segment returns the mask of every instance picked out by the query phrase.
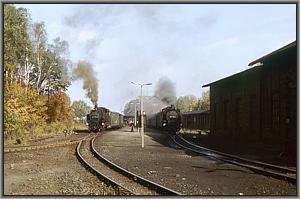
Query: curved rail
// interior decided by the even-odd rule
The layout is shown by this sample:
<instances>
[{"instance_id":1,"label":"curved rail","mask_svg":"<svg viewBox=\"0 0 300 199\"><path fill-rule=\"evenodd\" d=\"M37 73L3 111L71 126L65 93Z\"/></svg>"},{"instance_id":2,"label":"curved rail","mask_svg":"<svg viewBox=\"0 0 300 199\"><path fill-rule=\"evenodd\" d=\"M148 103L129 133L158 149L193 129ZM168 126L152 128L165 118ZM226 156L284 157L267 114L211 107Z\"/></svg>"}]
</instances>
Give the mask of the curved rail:
<instances>
[{"instance_id":1,"label":"curved rail","mask_svg":"<svg viewBox=\"0 0 300 199\"><path fill-rule=\"evenodd\" d=\"M280 166L265 163L257 161L254 161L236 156L220 152L203 147L194 144L186 140L180 136L178 135L174 135L176 136L171 136L171 138L175 143L183 148L187 149L194 152L212 157L220 160L226 162L240 166L242 166L252 170L256 172L276 178L283 179L292 183L296 183L296 170Z\"/></svg>"},{"instance_id":2,"label":"curved rail","mask_svg":"<svg viewBox=\"0 0 300 199\"><path fill-rule=\"evenodd\" d=\"M137 181L150 189L154 190L158 193L164 195L182 195L181 193L177 192L166 187L151 181L133 173L123 168L107 159L103 156L95 149L94 142L95 138L93 138L91 142L92 152L98 160L103 161L103 162L112 169L113 169L119 172L128 177Z\"/></svg>"},{"instance_id":3,"label":"curved rail","mask_svg":"<svg viewBox=\"0 0 300 199\"><path fill-rule=\"evenodd\" d=\"M123 189L123 192L128 193L128 194L133 195L133 193L129 190L121 185L115 181L109 178L100 172L94 167L90 164L89 164L87 160L86 161L80 152L80 148L82 143L82 141L80 141L76 149L76 155L78 159L81 163L85 167L89 170L100 179L104 181L107 185L112 186L114 189L119 191L120 193Z\"/></svg>"},{"instance_id":4,"label":"curved rail","mask_svg":"<svg viewBox=\"0 0 300 199\"><path fill-rule=\"evenodd\" d=\"M25 151L37 150L44 149L52 148L56 147L60 147L70 145L77 144L82 140L88 139L88 138L92 136L90 134L86 136L85 136L82 138L77 139L72 141L68 140L61 141L59 142L55 142L47 144L26 146L16 147L8 147L4 149L4 153L18 152Z\"/></svg>"}]
</instances>

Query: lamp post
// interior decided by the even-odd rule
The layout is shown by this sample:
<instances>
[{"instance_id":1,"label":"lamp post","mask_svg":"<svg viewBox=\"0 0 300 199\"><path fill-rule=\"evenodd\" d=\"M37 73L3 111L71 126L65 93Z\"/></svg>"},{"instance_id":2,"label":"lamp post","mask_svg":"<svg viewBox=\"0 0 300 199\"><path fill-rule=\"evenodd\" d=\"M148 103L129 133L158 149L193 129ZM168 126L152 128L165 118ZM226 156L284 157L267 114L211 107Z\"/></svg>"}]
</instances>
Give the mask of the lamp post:
<instances>
[{"instance_id":1,"label":"lamp post","mask_svg":"<svg viewBox=\"0 0 300 199\"><path fill-rule=\"evenodd\" d=\"M142 148L144 148L144 126L143 122L144 124L143 119L143 94L142 90L143 86L148 85L152 85L152 83L141 84L133 82L131 82L132 84L139 85L141 89L140 94L140 111L141 115L140 113L141 117L141 127L142 143Z\"/></svg>"}]
</instances>

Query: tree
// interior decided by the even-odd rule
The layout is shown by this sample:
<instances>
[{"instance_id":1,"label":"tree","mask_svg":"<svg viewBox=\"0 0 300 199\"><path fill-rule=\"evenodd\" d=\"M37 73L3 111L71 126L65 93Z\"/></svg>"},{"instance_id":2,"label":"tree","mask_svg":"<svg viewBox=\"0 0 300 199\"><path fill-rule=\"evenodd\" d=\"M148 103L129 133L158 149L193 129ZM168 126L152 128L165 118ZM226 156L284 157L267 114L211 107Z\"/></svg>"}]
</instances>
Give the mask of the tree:
<instances>
[{"instance_id":1,"label":"tree","mask_svg":"<svg viewBox=\"0 0 300 199\"><path fill-rule=\"evenodd\" d=\"M55 122L59 121L62 122L66 121L71 120L74 115L73 114L72 109L71 111L70 101L69 97L63 92L60 91L54 94L55 95L50 96L48 104L48 115L49 119L48 122Z\"/></svg>"},{"instance_id":2,"label":"tree","mask_svg":"<svg viewBox=\"0 0 300 199\"><path fill-rule=\"evenodd\" d=\"M49 88L52 88L52 91L64 90L65 91L70 85L69 70L68 70L71 66L71 62L68 58L69 54L69 47L68 42L57 37L53 40L53 44L50 44L48 48L49 50L50 59L49 65L53 64L53 67L48 72L48 79Z\"/></svg>"},{"instance_id":3,"label":"tree","mask_svg":"<svg viewBox=\"0 0 300 199\"><path fill-rule=\"evenodd\" d=\"M91 110L92 108L87 105L83 100L77 100L79 101L74 101L72 105L72 109L75 115L75 117L77 117L81 119L87 115Z\"/></svg>"},{"instance_id":4,"label":"tree","mask_svg":"<svg viewBox=\"0 0 300 199\"><path fill-rule=\"evenodd\" d=\"M29 13L23 8L17 8L13 5L5 4L4 9L4 76L5 80L4 89L4 133L5 139L19 138L25 135L35 136L40 133L59 132L60 129L71 124L69 121L73 118L73 114L68 96L64 92L70 84L68 73L69 60L68 59L68 43L57 38L49 45L47 42L47 36L44 22L32 24ZM46 121L50 122L46 125Z\"/></svg>"},{"instance_id":5,"label":"tree","mask_svg":"<svg viewBox=\"0 0 300 199\"><path fill-rule=\"evenodd\" d=\"M177 99L176 106L182 113L185 112L191 111L195 109L196 106L197 108L197 104L198 100L196 96L192 95L188 95L184 96L181 96Z\"/></svg>"},{"instance_id":6,"label":"tree","mask_svg":"<svg viewBox=\"0 0 300 199\"><path fill-rule=\"evenodd\" d=\"M210 108L210 95L209 90L202 92L202 95L200 99L199 97L197 108L199 110L209 110Z\"/></svg>"},{"instance_id":7,"label":"tree","mask_svg":"<svg viewBox=\"0 0 300 199\"><path fill-rule=\"evenodd\" d=\"M66 91L70 83L69 79L64 63L60 60L59 56L54 54L55 53L47 49L47 50L45 54L45 63L43 67L43 71L41 75L40 84L40 93L43 94L53 94L61 90Z\"/></svg>"},{"instance_id":8,"label":"tree","mask_svg":"<svg viewBox=\"0 0 300 199\"><path fill-rule=\"evenodd\" d=\"M41 91L42 79L43 71L48 70L44 67L48 65L44 63L47 56L46 51L47 53L46 48L47 34L45 29L45 25L42 21L41 23L34 23L33 25L31 39L32 37L34 56L34 67L32 73L31 81L39 92Z\"/></svg>"},{"instance_id":9,"label":"tree","mask_svg":"<svg viewBox=\"0 0 300 199\"><path fill-rule=\"evenodd\" d=\"M58 38L60 37L54 39L53 44L47 44L47 40L46 38L47 34L45 30L44 23L34 23L32 33L32 38L34 45L34 68L31 74L31 84L36 87L40 94L52 94L61 90L65 91L70 85L70 79L68 73L68 69L70 62L68 59L69 52L68 50L69 46L67 42Z\"/></svg>"},{"instance_id":10,"label":"tree","mask_svg":"<svg viewBox=\"0 0 300 199\"><path fill-rule=\"evenodd\" d=\"M46 112L47 108L45 105L45 98L39 95L35 89L31 88L25 90L23 86L14 82L5 86L4 109L4 133L6 137L12 138L18 136L23 136L26 132L33 131L35 127L43 124L47 118Z\"/></svg>"},{"instance_id":11,"label":"tree","mask_svg":"<svg viewBox=\"0 0 300 199\"><path fill-rule=\"evenodd\" d=\"M22 8L17 9L14 5L5 4L4 7L4 66L6 82L18 81L20 82L26 78L29 70L29 59L31 56L31 52L32 46L28 32L29 25L30 21L30 16L26 9Z\"/></svg>"}]
</instances>

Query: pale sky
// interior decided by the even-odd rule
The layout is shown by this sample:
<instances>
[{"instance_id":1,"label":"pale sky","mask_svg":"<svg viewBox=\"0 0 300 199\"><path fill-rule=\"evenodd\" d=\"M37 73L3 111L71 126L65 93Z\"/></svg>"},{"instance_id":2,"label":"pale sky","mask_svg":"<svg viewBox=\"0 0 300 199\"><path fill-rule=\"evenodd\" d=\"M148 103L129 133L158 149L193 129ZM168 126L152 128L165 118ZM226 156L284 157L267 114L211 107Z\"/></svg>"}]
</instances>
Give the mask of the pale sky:
<instances>
[{"instance_id":1,"label":"pale sky","mask_svg":"<svg viewBox=\"0 0 300 199\"><path fill-rule=\"evenodd\" d=\"M161 77L167 77L175 84L177 97L191 94L199 97L205 89L201 86L246 69L248 64L252 61L295 40L296 40L296 4L19 4L18 6L28 8L33 22L45 22L49 43L56 37L68 41L70 48L70 59L75 63L82 59L93 64L99 83L99 99L98 104L118 112L123 111L124 105L130 100L139 96L141 88L129 83L133 81L139 83L150 83L154 85L145 87L144 91L145 95L154 95L155 86ZM72 100L84 100L92 107L90 100L85 96L81 81L76 81L69 87L68 94Z\"/></svg>"}]
</instances>

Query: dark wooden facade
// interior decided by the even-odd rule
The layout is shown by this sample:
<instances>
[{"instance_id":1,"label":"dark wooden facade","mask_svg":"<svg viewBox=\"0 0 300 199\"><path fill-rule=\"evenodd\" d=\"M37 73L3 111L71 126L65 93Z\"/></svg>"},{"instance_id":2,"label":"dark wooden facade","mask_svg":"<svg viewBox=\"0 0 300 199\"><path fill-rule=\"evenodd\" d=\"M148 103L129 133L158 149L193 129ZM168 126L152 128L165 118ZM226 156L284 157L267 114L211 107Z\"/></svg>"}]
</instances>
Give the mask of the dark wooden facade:
<instances>
[{"instance_id":1,"label":"dark wooden facade","mask_svg":"<svg viewBox=\"0 0 300 199\"><path fill-rule=\"evenodd\" d=\"M220 134L250 140L248 139L268 141L276 143L283 143L279 146L284 147L290 144L290 148L296 149L297 127L297 52L296 41L289 44L269 54L250 63L251 68L244 71L209 84L203 86L210 86L210 100L211 122L211 133L216 134Z\"/></svg>"},{"instance_id":2,"label":"dark wooden facade","mask_svg":"<svg viewBox=\"0 0 300 199\"><path fill-rule=\"evenodd\" d=\"M186 129L199 130L206 130L206 131L210 129L210 112L209 110L206 110L202 111L194 111L183 113L182 114L182 127Z\"/></svg>"}]
</instances>

